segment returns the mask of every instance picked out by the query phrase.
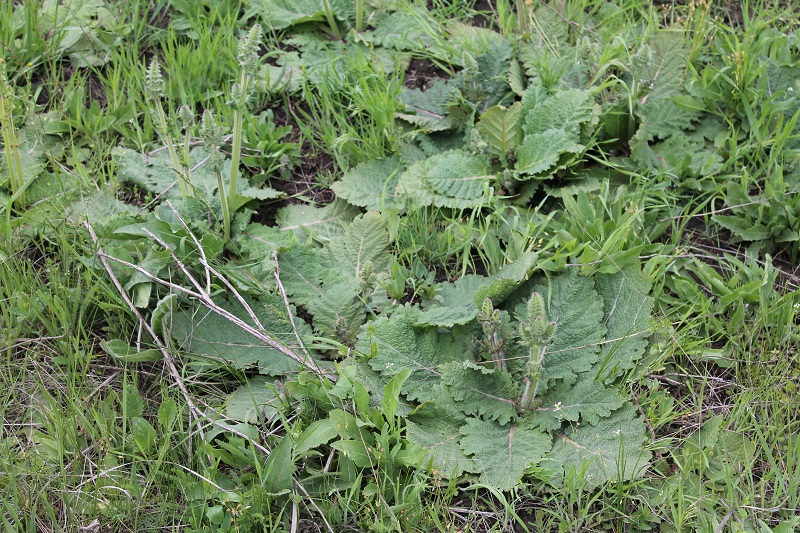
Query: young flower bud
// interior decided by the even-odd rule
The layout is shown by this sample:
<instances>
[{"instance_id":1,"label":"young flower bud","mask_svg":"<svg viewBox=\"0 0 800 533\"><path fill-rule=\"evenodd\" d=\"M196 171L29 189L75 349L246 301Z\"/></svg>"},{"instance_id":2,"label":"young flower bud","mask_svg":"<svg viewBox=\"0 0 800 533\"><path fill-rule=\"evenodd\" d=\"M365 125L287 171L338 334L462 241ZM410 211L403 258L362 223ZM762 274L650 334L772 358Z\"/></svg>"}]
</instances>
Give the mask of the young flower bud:
<instances>
[{"instance_id":1,"label":"young flower bud","mask_svg":"<svg viewBox=\"0 0 800 533\"><path fill-rule=\"evenodd\" d=\"M546 312L544 301L540 293L534 292L528 302L527 309L527 316L526 318L529 324L531 324L540 317L544 321Z\"/></svg>"},{"instance_id":2,"label":"young flower bud","mask_svg":"<svg viewBox=\"0 0 800 533\"><path fill-rule=\"evenodd\" d=\"M160 100L166 96L166 85L161 72L160 64L157 59L153 59L151 62L146 74L145 95L148 100Z\"/></svg>"},{"instance_id":3,"label":"young flower bud","mask_svg":"<svg viewBox=\"0 0 800 533\"><path fill-rule=\"evenodd\" d=\"M247 35L240 39L238 46L237 60L242 69L249 75L254 75L258 59L258 50L261 44L262 36L262 30L260 24L255 24L250 30Z\"/></svg>"},{"instance_id":4,"label":"young flower bud","mask_svg":"<svg viewBox=\"0 0 800 533\"><path fill-rule=\"evenodd\" d=\"M182 105L178 111L178 118L184 131L189 130L194 124L194 114L191 110L188 105Z\"/></svg>"}]
</instances>

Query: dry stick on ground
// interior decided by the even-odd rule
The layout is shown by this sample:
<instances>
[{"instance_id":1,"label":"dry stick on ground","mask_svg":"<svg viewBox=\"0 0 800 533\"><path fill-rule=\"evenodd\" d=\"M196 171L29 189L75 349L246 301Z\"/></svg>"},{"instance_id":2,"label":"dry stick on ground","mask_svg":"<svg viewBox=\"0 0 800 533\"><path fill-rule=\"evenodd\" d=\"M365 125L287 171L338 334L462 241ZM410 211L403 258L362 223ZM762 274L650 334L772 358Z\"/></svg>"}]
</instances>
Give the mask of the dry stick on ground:
<instances>
[{"instance_id":1,"label":"dry stick on ground","mask_svg":"<svg viewBox=\"0 0 800 533\"><path fill-rule=\"evenodd\" d=\"M165 242L150 232L145 230L148 235L171 253L173 260L181 271L185 274L197 290L193 290L169 281L159 278L140 266L115 257L106 255L102 250L98 250L98 255L128 267L138 272L150 280L177 292L198 300L210 310L226 319L258 340L271 347L315 373L332 381L336 381L336 375L319 367L314 361L300 356L268 335L255 316L252 309L230 283L215 270L204 264L202 265L221 280L246 309L258 326L252 326L229 311L216 304L211 297L200 285Z\"/></svg>"},{"instance_id":2,"label":"dry stick on ground","mask_svg":"<svg viewBox=\"0 0 800 533\"><path fill-rule=\"evenodd\" d=\"M176 384L183 395L192 416L197 424L197 430L201 438L204 439L204 435L199 423L206 416L195 405L176 367L172 356L160 340L158 336L153 330L130 299L128 295L115 275L108 262L108 257L105 253L100 245L96 234L90 223L86 222L85 225L89 232L91 237L97 248L97 255L119 293L136 317L141 325L145 328L150 335L162 354L165 363ZM191 439L188 444L191 448Z\"/></svg>"},{"instance_id":3,"label":"dry stick on ground","mask_svg":"<svg viewBox=\"0 0 800 533\"><path fill-rule=\"evenodd\" d=\"M207 286L204 290L180 260L164 241L145 228L145 233L163 247L169 251L175 263L198 291L194 292L149 275L152 280L175 287L185 293L196 297L211 310L226 318L261 341L304 366L316 374L324 376L332 381L336 381L336 376L318 367L310 356L299 336L281 283L276 274L276 280L287 307L287 313L297 339L305 354L305 358L300 356L268 335L252 308L231 283L219 272L212 267L207 260L204 250L196 237L171 203L166 202L194 241L200 255L199 262L204 269L207 280ZM254 324L255 328L249 325L231 313L221 308L214 303L211 297L211 274L221 281L243 307ZM148 276L147 271L142 273Z\"/></svg>"},{"instance_id":4,"label":"dry stick on ground","mask_svg":"<svg viewBox=\"0 0 800 533\"><path fill-rule=\"evenodd\" d=\"M200 419L210 419L207 414L198 408L190 396L176 367L172 356L132 302L108 263L109 259L116 261L138 271L153 281L188 295L197 297L213 311L231 320L263 342L274 346L282 352L289 351L293 359L297 360L318 374L323 375L335 381L335 376L330 376L317 368L309 358L312 368L301 358L264 334L260 333L223 309L216 306L207 294L201 289L195 279L189 275L184 265L172 254L174 259L182 270L200 291L199 293L189 290L156 277L140 267L105 254L90 223L85 224L97 248L97 255L121 296L140 322L150 335L162 354L170 373L181 391L193 417L198 425L198 433L204 441L204 435L200 426ZM322 512L299 481L293 477L293 482L297 490L302 493L310 504L319 515L330 533L335 533ZM268 457L269 450L240 432L228 426L212 420L211 423L240 436L244 437ZM237 292L236 295L250 312L252 311ZM150 234L160 244L169 250L164 242ZM235 290L225 279L226 285ZM214 271L209 270L217 276L222 277ZM208 297L209 305L203 298Z\"/></svg>"},{"instance_id":5,"label":"dry stick on ground","mask_svg":"<svg viewBox=\"0 0 800 533\"><path fill-rule=\"evenodd\" d=\"M291 325L299 345L303 351L306 357L310 359L310 355L306 348L305 344L302 340L296 327L294 320L294 316L284 287L280 279L280 267L278 261L278 253L277 251L273 253L273 259L276 265L274 276L276 281L276 285L284 302Z\"/></svg>"}]
</instances>

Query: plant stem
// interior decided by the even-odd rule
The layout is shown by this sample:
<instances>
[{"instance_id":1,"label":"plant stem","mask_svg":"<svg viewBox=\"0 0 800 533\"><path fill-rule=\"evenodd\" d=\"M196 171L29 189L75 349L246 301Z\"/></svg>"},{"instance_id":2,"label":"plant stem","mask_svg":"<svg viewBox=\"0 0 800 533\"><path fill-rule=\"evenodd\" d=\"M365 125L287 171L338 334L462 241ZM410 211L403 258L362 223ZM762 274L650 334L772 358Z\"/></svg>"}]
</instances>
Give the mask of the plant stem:
<instances>
[{"instance_id":1,"label":"plant stem","mask_svg":"<svg viewBox=\"0 0 800 533\"><path fill-rule=\"evenodd\" d=\"M521 36L524 36L529 31L527 21L526 7L525 0L516 0L519 29Z\"/></svg>"},{"instance_id":2,"label":"plant stem","mask_svg":"<svg viewBox=\"0 0 800 533\"><path fill-rule=\"evenodd\" d=\"M342 35L335 20L334 16L329 0L322 0L323 7L330 27L334 35L337 39L341 39Z\"/></svg>"},{"instance_id":3,"label":"plant stem","mask_svg":"<svg viewBox=\"0 0 800 533\"><path fill-rule=\"evenodd\" d=\"M221 172L217 169L216 174L223 218L223 223L224 239L226 243L230 240L231 227L230 212L230 208L225 190Z\"/></svg>"},{"instance_id":4,"label":"plant stem","mask_svg":"<svg viewBox=\"0 0 800 533\"><path fill-rule=\"evenodd\" d=\"M520 408L526 412L534 408L534 403L542 370L541 364L543 359L544 353L538 343L534 343L530 349L530 356L526 371L525 382L525 387L520 402Z\"/></svg>"},{"instance_id":5,"label":"plant stem","mask_svg":"<svg viewBox=\"0 0 800 533\"><path fill-rule=\"evenodd\" d=\"M24 181L19 153L20 142L17 136L13 121L14 99L14 90L7 78L4 61L0 58L0 122L9 174L9 179L13 196L17 198L19 204L24 204Z\"/></svg>"},{"instance_id":6,"label":"plant stem","mask_svg":"<svg viewBox=\"0 0 800 533\"><path fill-rule=\"evenodd\" d=\"M364 0L356 0L356 24L355 28L358 33L363 32L363 20L364 4Z\"/></svg>"},{"instance_id":7,"label":"plant stem","mask_svg":"<svg viewBox=\"0 0 800 533\"><path fill-rule=\"evenodd\" d=\"M230 184L229 185L228 203L229 209L237 197L238 178L242 138L244 114L246 106L246 102L242 102L233 110L233 135L231 157ZM244 69L241 74L240 85L242 95L247 95L249 78L247 73Z\"/></svg>"},{"instance_id":8,"label":"plant stem","mask_svg":"<svg viewBox=\"0 0 800 533\"><path fill-rule=\"evenodd\" d=\"M169 132L167 118L162 103L156 99L155 104L159 122L164 137L164 141L167 146L173 165L175 171L178 175L178 181L182 196L192 196L192 192L187 183L188 174L184 174L184 165L182 165L171 136Z\"/></svg>"},{"instance_id":9,"label":"plant stem","mask_svg":"<svg viewBox=\"0 0 800 533\"><path fill-rule=\"evenodd\" d=\"M17 137L13 122L13 117L9 115L2 117L3 139L5 148L5 152L8 168L12 194L17 196L19 204L24 204L24 182L19 154L19 141Z\"/></svg>"}]
</instances>

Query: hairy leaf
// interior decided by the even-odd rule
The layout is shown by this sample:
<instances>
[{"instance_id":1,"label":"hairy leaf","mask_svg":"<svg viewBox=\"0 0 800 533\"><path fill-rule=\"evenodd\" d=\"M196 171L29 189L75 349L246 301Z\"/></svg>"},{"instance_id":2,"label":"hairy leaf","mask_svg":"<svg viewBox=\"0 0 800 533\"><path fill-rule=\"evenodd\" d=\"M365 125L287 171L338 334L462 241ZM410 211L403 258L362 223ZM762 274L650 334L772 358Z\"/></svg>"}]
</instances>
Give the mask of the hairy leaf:
<instances>
[{"instance_id":1,"label":"hairy leaf","mask_svg":"<svg viewBox=\"0 0 800 533\"><path fill-rule=\"evenodd\" d=\"M309 22L321 22L326 20L325 13L321 0L252 0L251 4L260 16L264 18L270 28L277 30L285 29L293 25Z\"/></svg>"},{"instance_id":2,"label":"hairy leaf","mask_svg":"<svg viewBox=\"0 0 800 533\"><path fill-rule=\"evenodd\" d=\"M337 200L332 203L321 207L309 205L290 205L279 209L276 215L277 224L281 231L292 231L301 241L309 237L323 242L329 240L332 236L341 234L345 232L345 227L361 212L359 208L341 200Z\"/></svg>"},{"instance_id":3,"label":"hairy leaf","mask_svg":"<svg viewBox=\"0 0 800 533\"><path fill-rule=\"evenodd\" d=\"M604 321L607 330L605 342L601 346L598 364L598 373L606 382L610 382L627 370L632 369L645 351L651 331L651 315L654 301L649 297L650 283L645 273L637 266L627 268L616 274L600 274L595 277L595 286L604 303Z\"/></svg>"},{"instance_id":4,"label":"hairy leaf","mask_svg":"<svg viewBox=\"0 0 800 533\"><path fill-rule=\"evenodd\" d=\"M346 227L344 234L338 235L331 238L327 249L327 259L331 269L349 281L357 287L366 268L371 268L372 272L382 272L388 270L390 258L389 249L389 237L385 222L377 212L371 211L355 218L351 224ZM367 267L368 262L371 266Z\"/></svg>"},{"instance_id":5,"label":"hairy leaf","mask_svg":"<svg viewBox=\"0 0 800 533\"><path fill-rule=\"evenodd\" d=\"M556 169L562 155L567 153L578 154L585 148L574 140L574 135L560 129L553 129L540 133L526 135L517 151L516 171L525 176L536 176L542 178L549 178Z\"/></svg>"},{"instance_id":6,"label":"hairy leaf","mask_svg":"<svg viewBox=\"0 0 800 533\"><path fill-rule=\"evenodd\" d=\"M409 416L406 431L407 438L413 443L427 451L432 472L434 477L447 479L456 478L467 472L476 472L475 462L465 454L460 445L460 440L462 436L461 429L465 421L464 416L455 405L449 394L438 387L431 396L431 401L424 403Z\"/></svg>"},{"instance_id":7,"label":"hairy leaf","mask_svg":"<svg viewBox=\"0 0 800 533\"><path fill-rule=\"evenodd\" d=\"M424 329L415 327L418 317L418 310L411 308L400 308L390 318L382 317L367 325L359 336L355 349L360 353L373 356L369 359L370 366L385 377L389 379L405 368L411 369L412 373L403 386L402 392L410 400L422 402L431 399L434 393L433 388L440 380L439 365L451 361L462 361L469 360L471 353L468 339L454 336L438 334L435 329L428 328Z\"/></svg>"},{"instance_id":8,"label":"hairy leaf","mask_svg":"<svg viewBox=\"0 0 800 533\"><path fill-rule=\"evenodd\" d=\"M432 205L439 207L464 208L478 207L482 203L486 189L494 177L489 175L488 161L482 156L459 150L451 150L431 157L413 165L400 176L397 189L398 193L405 194L414 199L417 206Z\"/></svg>"},{"instance_id":9,"label":"hairy leaf","mask_svg":"<svg viewBox=\"0 0 800 533\"><path fill-rule=\"evenodd\" d=\"M465 453L474 459L477 471L481 474L480 481L503 491L510 490L518 485L526 469L544 456L551 449L551 436L536 430L529 430L522 426L514 425L500 426L493 422L474 418L470 418L460 430L464 435L461 441L461 446Z\"/></svg>"},{"instance_id":10,"label":"hairy leaf","mask_svg":"<svg viewBox=\"0 0 800 533\"><path fill-rule=\"evenodd\" d=\"M542 363L543 373L539 386L540 391L544 392L552 380L563 379L568 384L574 383L579 373L588 371L597 360L601 343L604 338L605 328L602 323L603 311L603 302L595 290L591 278L580 276L574 270L551 279L550 285L536 285L533 290L543 295L547 309L547 320L556 322L557 329L553 340L546 346L544 359ZM525 316L523 308L517 307L517 316Z\"/></svg>"},{"instance_id":11,"label":"hairy leaf","mask_svg":"<svg viewBox=\"0 0 800 533\"><path fill-rule=\"evenodd\" d=\"M557 382L541 397L542 405L538 409L536 422L542 429L551 430L559 429L563 422L582 422L596 425L601 418L609 416L613 411L623 406L627 399L617 388L607 388L601 383L594 381L592 371L578 376L577 382L573 385L568 385L562 381Z\"/></svg>"},{"instance_id":12,"label":"hairy leaf","mask_svg":"<svg viewBox=\"0 0 800 533\"><path fill-rule=\"evenodd\" d=\"M276 252L283 252L289 249L290 243L289 234L274 227L256 223L250 223L245 231L236 238L242 258L247 262L251 272L258 280L272 284L273 280L272 275L277 265L272 255Z\"/></svg>"},{"instance_id":13,"label":"hairy leaf","mask_svg":"<svg viewBox=\"0 0 800 533\"><path fill-rule=\"evenodd\" d=\"M447 116L448 112L447 107L456 88L452 81L446 81L436 78L425 92L418 89L409 90L404 88L400 95L400 99L406 106L406 113L398 113L398 117L415 125L428 132L441 131L449 129L453 126Z\"/></svg>"},{"instance_id":14,"label":"hairy leaf","mask_svg":"<svg viewBox=\"0 0 800 533\"><path fill-rule=\"evenodd\" d=\"M321 297L314 299L309 302L307 309L313 316L313 324L315 329L324 335L331 336L342 342L347 342L354 339L359 329L366 319L365 305L352 285L346 282L342 282L332 286L326 287Z\"/></svg>"},{"instance_id":15,"label":"hairy leaf","mask_svg":"<svg viewBox=\"0 0 800 533\"><path fill-rule=\"evenodd\" d=\"M425 308L419 315L419 325L428 325L442 327L451 327L457 324L465 324L475 319L477 308L474 302L474 296L488 280L486 277L477 275L467 275L460 278L454 283L444 283L437 285L437 293L434 299L425 302Z\"/></svg>"},{"instance_id":16,"label":"hairy leaf","mask_svg":"<svg viewBox=\"0 0 800 533\"><path fill-rule=\"evenodd\" d=\"M398 157L389 159L374 160L363 163L350 170L338 181L331 186L337 197L341 198L354 205L381 212L401 207L403 203L403 197L397 194L396 189L399 175L402 171L402 165Z\"/></svg>"},{"instance_id":17,"label":"hairy leaf","mask_svg":"<svg viewBox=\"0 0 800 533\"><path fill-rule=\"evenodd\" d=\"M260 374L282 375L299 369L299 364L280 352L262 343L230 321L204 307L200 306L192 310L176 310L171 317L170 332L182 349L195 359L207 358L226 363L237 369L243 369L257 365ZM301 353L301 348L297 342L296 333L286 313L286 309L279 296L264 294L260 300L250 300L249 303L267 334L293 351ZM249 324L254 325L240 303L223 300L217 304ZM294 322L300 336L311 336L311 331L307 324L295 316Z\"/></svg>"},{"instance_id":18,"label":"hairy leaf","mask_svg":"<svg viewBox=\"0 0 800 533\"><path fill-rule=\"evenodd\" d=\"M482 305L485 298L490 298L496 306L503 302L521 283L525 281L533 270L539 258L538 253L534 252L527 252L517 261L507 264L496 274L488 278L487 283L483 284L476 292L473 298L473 303L477 306Z\"/></svg>"},{"instance_id":19,"label":"hairy leaf","mask_svg":"<svg viewBox=\"0 0 800 533\"><path fill-rule=\"evenodd\" d=\"M554 129L569 133L570 138L576 142L580 142L580 126L585 123L596 120L599 112L591 92L584 90L569 89L537 99L534 106L525 108L522 112L524 121L523 129L526 135L544 133Z\"/></svg>"},{"instance_id":20,"label":"hairy leaf","mask_svg":"<svg viewBox=\"0 0 800 533\"><path fill-rule=\"evenodd\" d=\"M549 481L557 483L572 469L576 474L585 472L584 477L587 489L592 489L608 481L630 479L640 476L649 463L651 452L643 447L646 440L646 429L643 421L637 417L636 409L630 402L622 408L617 410L609 417L601 419L597 425L581 425L556 436L553 448L547 459L546 466L555 469L557 476Z\"/></svg>"},{"instance_id":21,"label":"hairy leaf","mask_svg":"<svg viewBox=\"0 0 800 533\"><path fill-rule=\"evenodd\" d=\"M517 142L517 138L520 133L520 118L522 109L521 104L518 102L506 109L502 106L495 106L488 109L482 114L480 119L476 126L482 137L486 141L500 154L504 155L509 153L516 148Z\"/></svg>"},{"instance_id":22,"label":"hairy leaf","mask_svg":"<svg viewBox=\"0 0 800 533\"><path fill-rule=\"evenodd\" d=\"M299 305L307 307L314 301L322 297L323 293L322 287L323 283L336 284L344 280L323 265L323 257L318 249L307 246L298 245L283 253L279 254L278 260L281 271L280 278L288 295Z\"/></svg>"},{"instance_id":23,"label":"hairy leaf","mask_svg":"<svg viewBox=\"0 0 800 533\"><path fill-rule=\"evenodd\" d=\"M518 391L509 374L498 369L469 362L449 363L441 367L442 381L449 386L449 391L459 408L469 415L475 415L491 420L495 420L501 425L505 425L516 416L516 406L514 402Z\"/></svg>"},{"instance_id":24,"label":"hairy leaf","mask_svg":"<svg viewBox=\"0 0 800 533\"><path fill-rule=\"evenodd\" d=\"M225 408L225 413L228 418L241 422L256 424L272 421L281 411L283 399L281 395L282 387L280 383L263 376L255 376L229 395Z\"/></svg>"}]
</instances>

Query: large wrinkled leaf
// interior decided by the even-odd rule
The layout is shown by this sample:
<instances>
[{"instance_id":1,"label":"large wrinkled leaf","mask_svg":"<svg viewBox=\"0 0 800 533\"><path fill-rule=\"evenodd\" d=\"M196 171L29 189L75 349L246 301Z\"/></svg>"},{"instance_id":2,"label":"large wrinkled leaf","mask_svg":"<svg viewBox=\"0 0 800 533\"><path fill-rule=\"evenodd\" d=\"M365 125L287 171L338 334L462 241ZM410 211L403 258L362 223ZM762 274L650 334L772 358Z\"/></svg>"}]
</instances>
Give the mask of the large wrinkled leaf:
<instances>
[{"instance_id":1,"label":"large wrinkled leaf","mask_svg":"<svg viewBox=\"0 0 800 533\"><path fill-rule=\"evenodd\" d=\"M232 322L202 306L192 309L174 311L171 316L170 332L182 350L195 360L209 359L227 364L238 369L245 369L255 365L261 374L274 375L281 375L299 370L300 364L278 351L264 344ZM260 300L251 300L249 303L267 334L275 340L297 353L302 353L293 327L286 313L286 309L279 296L264 294ZM217 302L220 307L227 310L249 324L254 325L242 306L237 302L222 300ZM310 329L298 316L293 320L301 336L309 337L311 333Z\"/></svg>"},{"instance_id":2,"label":"large wrinkled leaf","mask_svg":"<svg viewBox=\"0 0 800 533\"><path fill-rule=\"evenodd\" d=\"M542 363L543 373L539 386L540 391L545 391L550 381L561 378L568 383L574 383L577 378L577 374L588 371L598 359L601 343L604 339L605 329L602 322L603 316L603 301L595 290L592 278L579 276L575 271L552 278L550 285L536 285L533 290L543 295L546 304L547 321L555 321L557 328L553 340L546 346L544 359ZM517 310L518 316L524 316L522 308Z\"/></svg>"},{"instance_id":3,"label":"large wrinkled leaf","mask_svg":"<svg viewBox=\"0 0 800 533\"><path fill-rule=\"evenodd\" d=\"M472 457L479 472L481 482L504 491L510 490L518 485L526 469L544 456L551 449L551 436L536 430L529 430L522 426L513 425L503 426L484 420L472 418L460 430L464 436L461 440L461 446L465 453Z\"/></svg>"},{"instance_id":4,"label":"large wrinkled leaf","mask_svg":"<svg viewBox=\"0 0 800 533\"><path fill-rule=\"evenodd\" d=\"M271 285L273 281L272 276L277 264L274 259L274 253L288 250L290 243L289 234L274 227L256 223L251 223L236 239L242 257L250 271L259 281L266 282Z\"/></svg>"},{"instance_id":5,"label":"large wrinkled leaf","mask_svg":"<svg viewBox=\"0 0 800 533\"><path fill-rule=\"evenodd\" d=\"M457 324L465 324L475 319L477 310L474 300L474 296L488 281L487 277L476 275L467 275L460 278L454 283L443 283L437 286L436 298L425 302L425 308L419 315L419 324L443 327L451 327Z\"/></svg>"},{"instance_id":6,"label":"large wrinkled leaf","mask_svg":"<svg viewBox=\"0 0 800 533\"><path fill-rule=\"evenodd\" d=\"M616 388L607 388L601 383L594 381L592 373L587 373L578 377L578 381L573 385L568 385L562 381L555 383L541 398L542 403L537 413L536 422L542 429L551 430L559 429L563 422L575 422L582 421L591 424L598 424L601 418L609 416L613 411L622 407L628 398Z\"/></svg>"},{"instance_id":7,"label":"large wrinkled leaf","mask_svg":"<svg viewBox=\"0 0 800 533\"><path fill-rule=\"evenodd\" d=\"M358 217L346 228L344 233L331 238L327 251L327 257L330 267L337 273L357 286L363 275L366 268L371 268L372 272L382 272L388 270L390 258L389 247L389 237L385 222L377 212L372 211Z\"/></svg>"},{"instance_id":8,"label":"large wrinkled leaf","mask_svg":"<svg viewBox=\"0 0 800 533\"><path fill-rule=\"evenodd\" d=\"M322 283L336 284L344 280L339 276L333 276L329 268L323 266L323 257L318 249L308 246L302 246L298 245L287 251L278 255L278 262L281 270L280 279L287 293L295 303L307 307L314 301L322 297L323 293Z\"/></svg>"},{"instance_id":9,"label":"large wrinkled leaf","mask_svg":"<svg viewBox=\"0 0 800 533\"><path fill-rule=\"evenodd\" d=\"M609 481L635 478L641 475L649 463L651 452L643 447L646 440L646 429L643 421L637 417L636 408L629 403L609 417L602 418L597 425L581 425L556 436L552 451L548 456L546 466L556 472L556 476L550 481L556 483L571 471L575 474L583 473L587 489L591 489Z\"/></svg>"},{"instance_id":10,"label":"large wrinkled leaf","mask_svg":"<svg viewBox=\"0 0 800 533\"><path fill-rule=\"evenodd\" d=\"M517 142L517 138L521 130L520 125L520 119L522 108L520 103L516 103L507 109L502 106L495 106L488 109L482 114L480 119L476 126L482 137L488 143L500 154L507 154L516 148Z\"/></svg>"},{"instance_id":11,"label":"large wrinkled leaf","mask_svg":"<svg viewBox=\"0 0 800 533\"><path fill-rule=\"evenodd\" d=\"M354 205L373 210L382 212L402 205L403 201L401 196L396 193L396 187L399 175L402 171L402 166L398 158L380 160L374 160L363 163L347 172L342 178L331 186L337 197L341 198Z\"/></svg>"},{"instance_id":12,"label":"large wrinkled leaf","mask_svg":"<svg viewBox=\"0 0 800 533\"><path fill-rule=\"evenodd\" d=\"M526 135L517 151L517 158L516 169L521 175L529 176L550 177L558 165L562 155L567 153L576 154L580 153L584 147L576 142L573 135L561 129L552 129L541 133Z\"/></svg>"},{"instance_id":13,"label":"large wrinkled leaf","mask_svg":"<svg viewBox=\"0 0 800 533\"><path fill-rule=\"evenodd\" d=\"M438 478L451 479L459 476L466 472L475 472L475 464L472 458L467 457L460 445L460 440L462 436L461 429L465 421L464 415L459 411L448 394L439 390L432 393L432 401L426 402L409 416L406 434L409 441L426 450L433 475Z\"/></svg>"},{"instance_id":14,"label":"large wrinkled leaf","mask_svg":"<svg viewBox=\"0 0 800 533\"><path fill-rule=\"evenodd\" d=\"M343 342L347 342L354 339L360 327L366 321L366 312L364 304L355 290L349 283L343 282L330 287L326 286L321 296L310 301L307 308L314 318L313 323L315 329L325 335L334 337Z\"/></svg>"},{"instance_id":15,"label":"large wrinkled leaf","mask_svg":"<svg viewBox=\"0 0 800 533\"><path fill-rule=\"evenodd\" d=\"M527 252L516 262L507 264L496 274L488 278L486 283L481 286L474 295L473 300L476 306L482 305L485 298L490 298L495 306L501 303L523 282L528 279L528 277L537 263L539 255L535 252Z\"/></svg>"},{"instance_id":16,"label":"large wrinkled leaf","mask_svg":"<svg viewBox=\"0 0 800 533\"><path fill-rule=\"evenodd\" d=\"M595 286L604 303L604 321L607 330L605 342L601 346L598 364L598 373L607 382L613 380L627 370L633 368L645 350L651 330L650 324L653 302L649 296L650 286L648 278L638 266L625 269L616 274L600 274L595 277Z\"/></svg>"},{"instance_id":17,"label":"large wrinkled leaf","mask_svg":"<svg viewBox=\"0 0 800 533\"><path fill-rule=\"evenodd\" d=\"M309 22L321 22L326 20L325 12L321 0L251 0L251 11L255 11L259 15L267 22L269 27L275 30L285 29L293 25Z\"/></svg>"},{"instance_id":18,"label":"large wrinkled leaf","mask_svg":"<svg viewBox=\"0 0 800 533\"><path fill-rule=\"evenodd\" d=\"M329 240L332 236L344 233L346 227L361 211L357 207L340 200L336 200L332 203L321 207L310 205L290 205L279 209L276 215L277 226L283 231L291 231L302 241L309 237L322 242Z\"/></svg>"},{"instance_id":19,"label":"large wrinkled leaf","mask_svg":"<svg viewBox=\"0 0 800 533\"><path fill-rule=\"evenodd\" d=\"M397 188L398 192L405 194L414 199L418 206L431 205L439 207L462 208L478 207L482 204L485 193L493 178L489 173L488 161L482 156L459 150L451 150L431 157L413 165L400 176Z\"/></svg>"},{"instance_id":20,"label":"large wrinkled leaf","mask_svg":"<svg viewBox=\"0 0 800 533\"><path fill-rule=\"evenodd\" d=\"M516 407L514 400L518 391L509 374L492 367L479 365L469 362L449 363L441 367L443 382L449 385L449 391L459 409L469 415L475 415L492 420L496 420L500 425L505 425L516 416Z\"/></svg>"},{"instance_id":21,"label":"large wrinkled leaf","mask_svg":"<svg viewBox=\"0 0 800 533\"><path fill-rule=\"evenodd\" d=\"M417 126L424 131L430 132L447 130L453 126L447 116L448 112L447 107L456 89L455 85L450 81L446 81L436 78L426 91L404 89L400 95L400 99L406 106L405 113L398 113L398 117Z\"/></svg>"},{"instance_id":22,"label":"large wrinkled leaf","mask_svg":"<svg viewBox=\"0 0 800 533\"><path fill-rule=\"evenodd\" d=\"M241 422L256 424L272 421L280 412L282 407L281 384L264 376L254 376L230 395L225 406L225 413L228 418Z\"/></svg>"},{"instance_id":23,"label":"large wrinkled leaf","mask_svg":"<svg viewBox=\"0 0 800 533\"><path fill-rule=\"evenodd\" d=\"M460 339L453 335L441 335L433 328L419 328L414 325L418 320L418 311L410 308L401 308L388 318L382 317L367 325L365 330L360 334L355 349L361 353L372 356L369 360L370 367L388 379L407 367L413 372L403 385L402 392L410 400L422 402L431 399L434 393L433 388L440 380L439 365L451 361L465 361L470 359L469 339L464 338Z\"/></svg>"},{"instance_id":24,"label":"large wrinkled leaf","mask_svg":"<svg viewBox=\"0 0 800 533\"><path fill-rule=\"evenodd\" d=\"M580 125L593 120L596 112L596 107L592 93L584 90L569 89L538 99L533 107L527 107L523 110L524 130L526 135L544 133L550 130L561 130L569 134L575 142L579 142Z\"/></svg>"}]
</instances>

